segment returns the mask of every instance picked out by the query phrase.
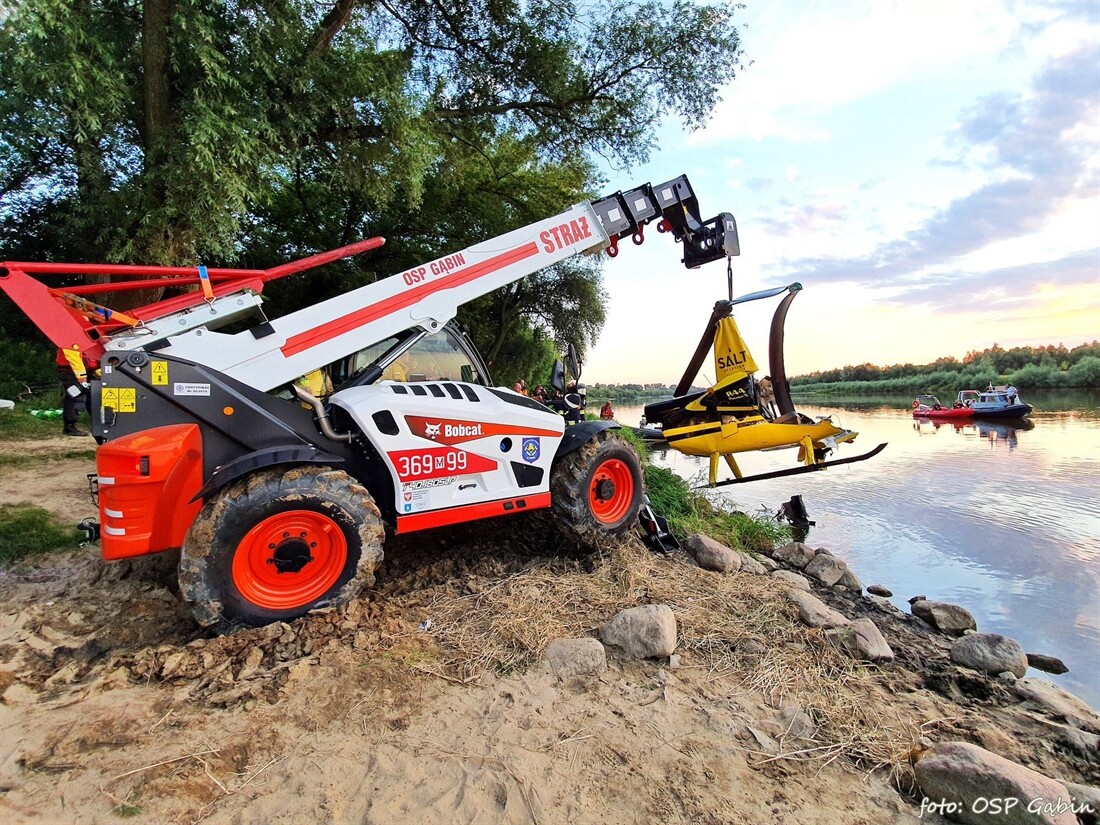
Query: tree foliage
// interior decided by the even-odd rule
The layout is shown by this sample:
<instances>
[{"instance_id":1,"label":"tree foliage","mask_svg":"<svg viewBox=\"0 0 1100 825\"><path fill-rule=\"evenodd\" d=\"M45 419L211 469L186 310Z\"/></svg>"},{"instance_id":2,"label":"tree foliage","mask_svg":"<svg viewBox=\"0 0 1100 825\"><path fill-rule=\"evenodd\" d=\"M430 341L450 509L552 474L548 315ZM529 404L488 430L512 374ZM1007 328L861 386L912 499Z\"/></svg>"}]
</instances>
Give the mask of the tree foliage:
<instances>
[{"instance_id":1,"label":"tree foliage","mask_svg":"<svg viewBox=\"0 0 1100 825\"><path fill-rule=\"evenodd\" d=\"M595 156L631 163L646 159L663 116L674 115L689 129L702 125L739 63L740 43L732 4L668 0L616 1L590 8L571 0L542 3L483 0L24 0L7 4L0 33L0 258L268 265L380 233L389 239L382 254L342 264L274 291L274 305L287 309L400 270L551 214L596 193ZM591 343L604 321L598 266L581 262L491 297L467 315L493 327L484 337L506 367L512 341L535 340L530 330L540 327L544 338Z\"/></svg>"}]
</instances>

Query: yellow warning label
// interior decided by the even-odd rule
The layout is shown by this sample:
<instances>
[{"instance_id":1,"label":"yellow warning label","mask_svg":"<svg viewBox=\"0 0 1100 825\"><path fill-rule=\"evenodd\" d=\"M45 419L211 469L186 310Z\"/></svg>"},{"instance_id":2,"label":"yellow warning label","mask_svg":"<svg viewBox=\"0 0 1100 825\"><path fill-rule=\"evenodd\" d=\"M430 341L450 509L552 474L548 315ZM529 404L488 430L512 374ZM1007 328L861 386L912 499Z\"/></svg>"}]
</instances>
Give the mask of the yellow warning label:
<instances>
[{"instance_id":1,"label":"yellow warning label","mask_svg":"<svg viewBox=\"0 0 1100 825\"><path fill-rule=\"evenodd\" d=\"M168 383L168 362L154 361L151 362L151 368L152 384L166 386Z\"/></svg>"},{"instance_id":2,"label":"yellow warning label","mask_svg":"<svg viewBox=\"0 0 1100 825\"><path fill-rule=\"evenodd\" d=\"M129 413L136 412L136 388L103 388L101 395L101 405L105 408L110 408L119 413Z\"/></svg>"},{"instance_id":3,"label":"yellow warning label","mask_svg":"<svg viewBox=\"0 0 1100 825\"><path fill-rule=\"evenodd\" d=\"M123 413L131 413L136 412L136 388L120 388L118 399L119 401L118 412Z\"/></svg>"}]
</instances>

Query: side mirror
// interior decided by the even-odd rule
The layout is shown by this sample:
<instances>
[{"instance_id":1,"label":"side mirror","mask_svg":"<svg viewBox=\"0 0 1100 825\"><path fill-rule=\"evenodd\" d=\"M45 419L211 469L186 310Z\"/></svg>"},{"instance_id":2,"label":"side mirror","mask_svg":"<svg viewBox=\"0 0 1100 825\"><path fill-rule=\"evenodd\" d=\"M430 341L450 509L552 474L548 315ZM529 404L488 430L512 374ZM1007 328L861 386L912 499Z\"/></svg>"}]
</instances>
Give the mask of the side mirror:
<instances>
[{"instance_id":1,"label":"side mirror","mask_svg":"<svg viewBox=\"0 0 1100 825\"><path fill-rule=\"evenodd\" d=\"M552 389L563 394L566 386L565 373L565 369L561 359L557 359L554 363L551 372L549 382Z\"/></svg>"},{"instance_id":2,"label":"side mirror","mask_svg":"<svg viewBox=\"0 0 1100 825\"><path fill-rule=\"evenodd\" d=\"M569 343L567 354L569 369L575 381L579 381L581 374L581 364L575 347L573 343Z\"/></svg>"}]
</instances>

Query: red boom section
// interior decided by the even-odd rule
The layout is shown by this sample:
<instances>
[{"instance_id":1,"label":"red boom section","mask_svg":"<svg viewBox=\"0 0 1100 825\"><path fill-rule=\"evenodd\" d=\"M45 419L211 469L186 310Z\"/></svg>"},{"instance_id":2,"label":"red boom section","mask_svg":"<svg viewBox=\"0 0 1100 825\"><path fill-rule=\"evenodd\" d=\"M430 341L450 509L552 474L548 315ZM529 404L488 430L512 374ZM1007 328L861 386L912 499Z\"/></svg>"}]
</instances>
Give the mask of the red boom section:
<instances>
[{"instance_id":1,"label":"red boom section","mask_svg":"<svg viewBox=\"0 0 1100 825\"><path fill-rule=\"evenodd\" d=\"M108 308L80 300L87 296L142 289L196 286L201 280L198 267L188 267L27 262L3 262L0 266L0 287L58 348L79 350L91 359L99 360L103 352L101 338L131 326L130 320L148 321L202 304L206 299L201 291L191 292L130 310L120 319ZM254 269L212 268L207 270L215 298L245 289L260 293L267 282L315 268L339 259L378 248L385 243L384 238L376 237L264 270ZM114 280L101 284L86 284L54 289L33 277L109 276Z\"/></svg>"}]
</instances>

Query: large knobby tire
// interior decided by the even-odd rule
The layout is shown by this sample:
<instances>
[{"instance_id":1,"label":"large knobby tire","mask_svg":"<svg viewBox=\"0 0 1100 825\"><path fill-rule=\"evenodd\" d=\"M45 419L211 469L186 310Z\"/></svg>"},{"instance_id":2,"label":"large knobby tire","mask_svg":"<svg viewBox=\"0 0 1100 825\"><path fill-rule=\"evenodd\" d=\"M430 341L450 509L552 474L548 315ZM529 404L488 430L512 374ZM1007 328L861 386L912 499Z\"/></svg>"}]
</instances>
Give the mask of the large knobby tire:
<instances>
[{"instance_id":1,"label":"large knobby tire","mask_svg":"<svg viewBox=\"0 0 1100 825\"><path fill-rule=\"evenodd\" d=\"M342 471L323 466L307 465L264 469L226 487L204 505L184 540L179 567L180 590L199 623L222 632L294 619L314 609L346 603L374 582L374 571L381 561L384 530L378 509L367 490Z\"/></svg>"},{"instance_id":2,"label":"large knobby tire","mask_svg":"<svg viewBox=\"0 0 1100 825\"><path fill-rule=\"evenodd\" d=\"M612 430L604 430L576 450L559 459L553 467L551 479L552 508L555 519L566 532L576 535L586 544L597 545L603 540L621 537L637 527L639 514L644 494L644 480L639 459L633 448Z\"/></svg>"}]
</instances>

